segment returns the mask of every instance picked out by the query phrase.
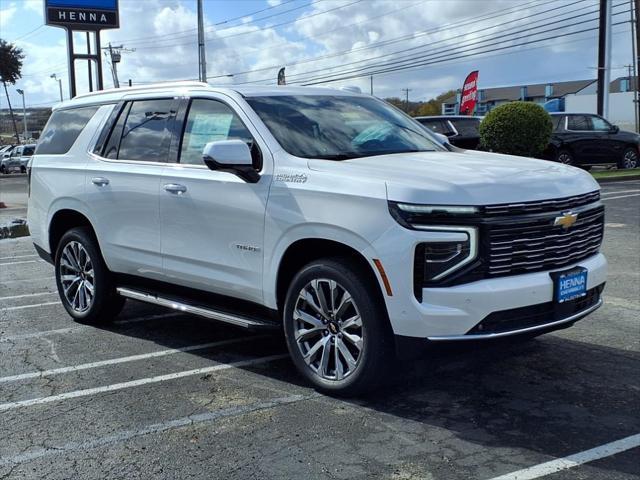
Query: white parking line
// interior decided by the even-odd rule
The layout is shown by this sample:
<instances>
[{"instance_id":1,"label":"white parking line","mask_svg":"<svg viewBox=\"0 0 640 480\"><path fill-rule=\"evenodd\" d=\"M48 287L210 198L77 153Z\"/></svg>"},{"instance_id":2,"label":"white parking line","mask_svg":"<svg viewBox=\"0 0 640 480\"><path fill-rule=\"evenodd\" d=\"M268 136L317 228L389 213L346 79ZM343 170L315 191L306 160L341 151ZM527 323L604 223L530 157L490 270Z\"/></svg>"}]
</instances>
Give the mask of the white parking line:
<instances>
[{"instance_id":1,"label":"white parking line","mask_svg":"<svg viewBox=\"0 0 640 480\"><path fill-rule=\"evenodd\" d=\"M640 196L640 193L636 194L624 195L613 197L609 197L603 198L600 200L604 201L617 199L633 197Z\"/></svg>"},{"instance_id":2,"label":"white parking line","mask_svg":"<svg viewBox=\"0 0 640 480\"><path fill-rule=\"evenodd\" d=\"M23 258L38 257L38 255L36 254L30 254L28 255L19 255L4 257L0 257L0 260L10 260L18 258Z\"/></svg>"},{"instance_id":3,"label":"white parking line","mask_svg":"<svg viewBox=\"0 0 640 480\"><path fill-rule=\"evenodd\" d=\"M179 353L183 353L243 342L259 338L259 336L253 336L251 337L242 337L200 344L179 348L161 350L148 353L116 358L53 369L30 372L4 377L0 377L0 383L5 383L34 378L39 378L84 370L125 363L171 355Z\"/></svg>"},{"instance_id":4,"label":"white parking line","mask_svg":"<svg viewBox=\"0 0 640 480\"><path fill-rule=\"evenodd\" d=\"M28 260L26 261L21 261L4 263L0 263L0 266L16 265L20 264L35 263L47 263L41 260Z\"/></svg>"},{"instance_id":5,"label":"white parking line","mask_svg":"<svg viewBox=\"0 0 640 480\"><path fill-rule=\"evenodd\" d=\"M85 325L79 325L81 326L70 327L22 334L18 334L10 336L0 336L0 343L33 338L47 337L51 335L73 333L86 330L97 330L93 327ZM171 312L169 313L152 315L128 319L114 321L111 325L122 325L136 323L177 316L184 314Z\"/></svg>"},{"instance_id":6,"label":"white parking line","mask_svg":"<svg viewBox=\"0 0 640 480\"><path fill-rule=\"evenodd\" d=\"M0 309L0 312L7 311L21 310L23 309L39 307L43 306L56 305L61 305L61 301L58 301L54 302L48 302L36 304L27 305L11 307L5 307Z\"/></svg>"},{"instance_id":7,"label":"white parking line","mask_svg":"<svg viewBox=\"0 0 640 480\"><path fill-rule=\"evenodd\" d=\"M8 280L2 279L1 282L3 284L15 283L26 282L30 282L42 280L47 280L54 279L57 277L53 276L49 276L45 277L41 277L22 279L12 280Z\"/></svg>"},{"instance_id":8,"label":"white parking line","mask_svg":"<svg viewBox=\"0 0 640 480\"><path fill-rule=\"evenodd\" d=\"M0 297L0 300L10 300L15 299L32 297L57 294L57 292L41 292L39 293L35 293L19 295L12 296Z\"/></svg>"},{"instance_id":9,"label":"white parking line","mask_svg":"<svg viewBox=\"0 0 640 480\"><path fill-rule=\"evenodd\" d=\"M29 406L45 404L70 399L88 396L130 388L156 383L223 370L259 364L287 358L288 354L280 354L263 357L261 357L224 364L217 365L167 374L103 386L81 390L72 391L60 394L0 404L0 412L6 411Z\"/></svg>"},{"instance_id":10,"label":"white parking line","mask_svg":"<svg viewBox=\"0 0 640 480\"><path fill-rule=\"evenodd\" d=\"M309 399L321 395L316 393L307 396L299 395L292 395L241 406L236 406L207 412L149 425L133 430L124 430L105 436L86 441L72 442L61 445L57 445L53 448L44 448L40 447L11 457L0 458L0 467L28 462L42 458L77 451L83 451L110 445L118 444L131 439L151 434L161 433L179 428L213 421L223 418L234 417L293 403Z\"/></svg>"},{"instance_id":11,"label":"white parking line","mask_svg":"<svg viewBox=\"0 0 640 480\"><path fill-rule=\"evenodd\" d=\"M640 192L639 188L635 190L627 190L617 191L615 190L607 192L601 192L601 196L604 195L612 195L628 193L633 193Z\"/></svg>"},{"instance_id":12,"label":"white parking line","mask_svg":"<svg viewBox=\"0 0 640 480\"><path fill-rule=\"evenodd\" d=\"M614 455L640 446L640 434L636 434L631 436L562 458L547 462L494 478L490 480L532 480L593 461Z\"/></svg>"}]
</instances>

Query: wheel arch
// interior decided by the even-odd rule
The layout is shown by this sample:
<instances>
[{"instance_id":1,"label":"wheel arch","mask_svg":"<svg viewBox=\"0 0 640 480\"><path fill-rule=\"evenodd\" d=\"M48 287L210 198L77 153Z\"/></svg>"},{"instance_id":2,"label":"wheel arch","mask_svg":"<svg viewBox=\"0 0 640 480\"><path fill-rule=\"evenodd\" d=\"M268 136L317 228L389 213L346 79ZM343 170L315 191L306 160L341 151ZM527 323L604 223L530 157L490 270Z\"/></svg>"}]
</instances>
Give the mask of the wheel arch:
<instances>
[{"instance_id":1,"label":"wheel arch","mask_svg":"<svg viewBox=\"0 0 640 480\"><path fill-rule=\"evenodd\" d=\"M86 214L78 210L71 208L61 208L53 213L48 224L48 240L50 252L53 258L55 258L56 251L60 240L65 233L72 228L84 226L89 227L95 236L95 230Z\"/></svg>"},{"instance_id":2,"label":"wheel arch","mask_svg":"<svg viewBox=\"0 0 640 480\"><path fill-rule=\"evenodd\" d=\"M378 276L375 271L374 266L362 253L353 247L334 239L320 238L301 238L291 243L286 249L280 259L275 280L275 304L278 311L282 311L288 287L296 274L302 267L310 262L321 258L334 257L340 257L352 259L366 274L376 289L376 295L386 310L382 288Z\"/></svg>"}]
</instances>

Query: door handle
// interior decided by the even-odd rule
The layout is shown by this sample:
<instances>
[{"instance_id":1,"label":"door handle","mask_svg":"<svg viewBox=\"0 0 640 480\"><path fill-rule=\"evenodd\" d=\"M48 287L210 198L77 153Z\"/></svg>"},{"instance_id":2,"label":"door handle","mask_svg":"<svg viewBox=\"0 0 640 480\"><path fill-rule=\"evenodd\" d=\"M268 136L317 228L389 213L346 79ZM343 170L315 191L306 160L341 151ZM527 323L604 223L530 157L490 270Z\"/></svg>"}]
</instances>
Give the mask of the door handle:
<instances>
[{"instance_id":1,"label":"door handle","mask_svg":"<svg viewBox=\"0 0 640 480\"><path fill-rule=\"evenodd\" d=\"M105 186L109 184L109 180L107 178L101 177L95 177L91 179L92 183L98 186Z\"/></svg>"},{"instance_id":2,"label":"door handle","mask_svg":"<svg viewBox=\"0 0 640 480\"><path fill-rule=\"evenodd\" d=\"M186 192L187 191L187 187L183 185L170 183L171 184L165 184L164 186L164 190L170 193L178 194L179 195Z\"/></svg>"}]
</instances>

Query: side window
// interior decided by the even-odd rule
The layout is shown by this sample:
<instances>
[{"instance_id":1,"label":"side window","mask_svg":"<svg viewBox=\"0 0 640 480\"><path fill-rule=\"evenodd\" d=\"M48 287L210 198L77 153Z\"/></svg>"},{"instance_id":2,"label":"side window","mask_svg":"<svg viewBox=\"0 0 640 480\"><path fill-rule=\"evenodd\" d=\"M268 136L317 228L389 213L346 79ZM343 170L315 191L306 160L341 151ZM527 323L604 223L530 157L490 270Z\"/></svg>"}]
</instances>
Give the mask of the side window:
<instances>
[{"instance_id":1,"label":"side window","mask_svg":"<svg viewBox=\"0 0 640 480\"><path fill-rule=\"evenodd\" d=\"M157 100L146 100L134 101L131 105L122 132L119 149L117 155L117 159L155 162L166 162L168 158L168 152L171 136L170 121L176 113L172 109L174 99L159 99Z\"/></svg>"},{"instance_id":2,"label":"side window","mask_svg":"<svg viewBox=\"0 0 640 480\"><path fill-rule=\"evenodd\" d=\"M564 126L564 119L565 117L561 115L552 115L551 118L553 127L553 131L558 132L558 131L562 131Z\"/></svg>"},{"instance_id":3,"label":"side window","mask_svg":"<svg viewBox=\"0 0 640 480\"><path fill-rule=\"evenodd\" d=\"M590 118L593 126L593 130L598 131L604 132L608 132L611 130L611 126L607 121L602 118L598 116L591 116Z\"/></svg>"},{"instance_id":4,"label":"side window","mask_svg":"<svg viewBox=\"0 0 640 480\"><path fill-rule=\"evenodd\" d=\"M462 136L471 137L475 137L479 135L479 124L480 122L476 119L453 119L449 121L451 121L458 132Z\"/></svg>"},{"instance_id":5,"label":"side window","mask_svg":"<svg viewBox=\"0 0 640 480\"><path fill-rule=\"evenodd\" d=\"M592 130L590 121L588 117L583 115L569 115L568 118L568 129L576 131L585 131Z\"/></svg>"},{"instance_id":6,"label":"side window","mask_svg":"<svg viewBox=\"0 0 640 480\"><path fill-rule=\"evenodd\" d=\"M195 165L204 165L202 158L202 152L205 145L209 142L220 140L239 139L247 143L251 149L254 160L254 167L259 168L256 152L257 148L250 133L233 110L225 104L216 100L202 99L194 99L191 103L188 114L181 145L180 163Z\"/></svg>"},{"instance_id":7,"label":"side window","mask_svg":"<svg viewBox=\"0 0 640 480\"><path fill-rule=\"evenodd\" d=\"M84 128L98 110L98 106L93 106L62 110L55 111L47 123L36 148L36 154L64 154L68 152Z\"/></svg>"},{"instance_id":8,"label":"side window","mask_svg":"<svg viewBox=\"0 0 640 480\"><path fill-rule=\"evenodd\" d=\"M425 126L425 127L434 132L442 134L446 134L449 129L445 127L445 126L441 120L436 120L430 121L424 120L419 122Z\"/></svg>"},{"instance_id":9,"label":"side window","mask_svg":"<svg viewBox=\"0 0 640 480\"><path fill-rule=\"evenodd\" d=\"M130 102L123 107L120 113L117 120L110 133L102 154L103 158L118 159L118 150L125 121L131 105Z\"/></svg>"}]
</instances>

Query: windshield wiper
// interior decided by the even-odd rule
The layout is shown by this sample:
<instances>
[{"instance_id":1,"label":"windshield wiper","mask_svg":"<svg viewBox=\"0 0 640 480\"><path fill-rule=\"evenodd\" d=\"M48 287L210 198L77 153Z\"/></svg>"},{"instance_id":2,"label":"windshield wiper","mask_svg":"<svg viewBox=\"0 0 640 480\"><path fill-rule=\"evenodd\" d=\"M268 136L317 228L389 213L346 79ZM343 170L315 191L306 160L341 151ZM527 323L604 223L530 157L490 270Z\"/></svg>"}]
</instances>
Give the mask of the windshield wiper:
<instances>
[{"instance_id":1,"label":"windshield wiper","mask_svg":"<svg viewBox=\"0 0 640 480\"><path fill-rule=\"evenodd\" d=\"M346 160L356 158L358 158L362 156L362 154L350 153L341 153L339 154L318 155L311 158L330 160Z\"/></svg>"}]
</instances>

